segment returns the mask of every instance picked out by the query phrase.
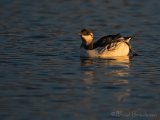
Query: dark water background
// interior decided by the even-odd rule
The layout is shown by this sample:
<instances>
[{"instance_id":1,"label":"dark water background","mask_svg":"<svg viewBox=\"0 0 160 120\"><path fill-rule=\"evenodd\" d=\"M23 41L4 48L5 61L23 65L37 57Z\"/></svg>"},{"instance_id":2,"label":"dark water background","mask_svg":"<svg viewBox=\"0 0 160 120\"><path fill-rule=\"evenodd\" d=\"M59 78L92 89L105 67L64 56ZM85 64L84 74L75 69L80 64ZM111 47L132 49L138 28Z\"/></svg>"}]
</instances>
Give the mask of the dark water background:
<instances>
[{"instance_id":1,"label":"dark water background","mask_svg":"<svg viewBox=\"0 0 160 120\"><path fill-rule=\"evenodd\" d=\"M71 0L0 0L0 120L88 120L160 120L160 103L159 105L160 97L160 50L160 1L158 0ZM131 42L135 50L141 55L127 61L98 59L81 59L79 56L79 48L81 41L77 34L83 27L89 27L95 32L95 39L107 34L112 34L121 33L125 35L133 35L140 32Z\"/></svg>"}]
</instances>

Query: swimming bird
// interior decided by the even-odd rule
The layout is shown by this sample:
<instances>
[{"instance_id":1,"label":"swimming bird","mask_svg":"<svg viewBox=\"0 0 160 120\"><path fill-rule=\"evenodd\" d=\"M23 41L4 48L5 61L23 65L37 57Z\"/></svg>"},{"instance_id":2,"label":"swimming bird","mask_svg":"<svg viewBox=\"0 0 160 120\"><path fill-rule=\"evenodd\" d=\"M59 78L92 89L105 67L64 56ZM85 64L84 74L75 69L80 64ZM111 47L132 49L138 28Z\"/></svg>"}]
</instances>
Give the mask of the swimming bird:
<instances>
[{"instance_id":1,"label":"swimming bird","mask_svg":"<svg viewBox=\"0 0 160 120\"><path fill-rule=\"evenodd\" d=\"M102 37L98 40L95 43L94 41L94 37L93 32L89 29L85 29L87 28L83 29L82 29L79 34L81 36L82 42L81 47L80 45L81 51L81 56L93 57L104 58L113 57L128 56L130 52L131 53L134 53L132 54L137 55L132 49L130 44L129 42L132 37L130 36L125 37L118 33L118 34L113 35L109 35Z\"/></svg>"}]
</instances>

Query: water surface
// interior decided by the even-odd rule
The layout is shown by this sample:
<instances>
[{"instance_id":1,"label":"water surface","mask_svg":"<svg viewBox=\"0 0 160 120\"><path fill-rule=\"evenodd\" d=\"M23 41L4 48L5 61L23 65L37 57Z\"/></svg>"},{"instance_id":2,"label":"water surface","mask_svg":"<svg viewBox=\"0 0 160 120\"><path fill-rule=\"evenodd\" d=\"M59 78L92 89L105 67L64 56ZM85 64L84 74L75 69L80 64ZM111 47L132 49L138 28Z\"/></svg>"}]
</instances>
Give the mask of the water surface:
<instances>
[{"instance_id":1,"label":"water surface","mask_svg":"<svg viewBox=\"0 0 160 120\"><path fill-rule=\"evenodd\" d=\"M97 1L93 0L47 0L43 1L35 0L1 0L0 3L0 87L0 119L3 120L65 120L126 120L130 119L139 120L159 120L160 104L160 91L159 87L160 69L159 61L160 57L159 44L160 32L160 2L156 0L136 0L132 1L126 0L101 0ZM137 35L131 42L132 46L141 56L123 60L89 59L79 57L79 47L82 41L77 34L84 27L91 28L95 34L95 39L107 34L113 34L120 33L126 35Z\"/></svg>"}]
</instances>

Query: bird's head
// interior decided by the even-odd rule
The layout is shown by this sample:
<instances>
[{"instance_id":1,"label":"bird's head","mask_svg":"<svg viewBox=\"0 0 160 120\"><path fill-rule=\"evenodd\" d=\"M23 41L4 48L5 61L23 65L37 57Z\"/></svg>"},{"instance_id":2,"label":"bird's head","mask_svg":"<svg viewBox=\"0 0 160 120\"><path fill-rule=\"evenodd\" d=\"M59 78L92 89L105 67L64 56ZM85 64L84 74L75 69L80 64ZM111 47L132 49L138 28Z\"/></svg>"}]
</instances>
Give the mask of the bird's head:
<instances>
[{"instance_id":1,"label":"bird's head","mask_svg":"<svg viewBox=\"0 0 160 120\"><path fill-rule=\"evenodd\" d=\"M87 29L82 29L80 33L78 34L80 35L82 39L82 43L85 43L83 44L88 45L92 43L93 41L93 34L91 30Z\"/></svg>"}]
</instances>

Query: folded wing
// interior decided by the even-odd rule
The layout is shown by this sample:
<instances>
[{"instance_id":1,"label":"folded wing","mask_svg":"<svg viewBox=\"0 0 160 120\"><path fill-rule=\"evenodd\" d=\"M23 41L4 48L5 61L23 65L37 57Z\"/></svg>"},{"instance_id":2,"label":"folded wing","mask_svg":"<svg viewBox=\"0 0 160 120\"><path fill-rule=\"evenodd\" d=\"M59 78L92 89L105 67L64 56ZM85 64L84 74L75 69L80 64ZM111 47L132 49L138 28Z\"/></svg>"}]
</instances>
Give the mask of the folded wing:
<instances>
[{"instance_id":1,"label":"folded wing","mask_svg":"<svg viewBox=\"0 0 160 120\"><path fill-rule=\"evenodd\" d=\"M98 47L105 47L112 44L112 43L116 43L122 39L119 39L123 37L122 36L121 34L117 34L115 35L111 35L105 36L101 38L93 44L93 47L94 49Z\"/></svg>"}]
</instances>

